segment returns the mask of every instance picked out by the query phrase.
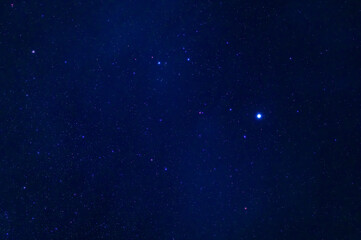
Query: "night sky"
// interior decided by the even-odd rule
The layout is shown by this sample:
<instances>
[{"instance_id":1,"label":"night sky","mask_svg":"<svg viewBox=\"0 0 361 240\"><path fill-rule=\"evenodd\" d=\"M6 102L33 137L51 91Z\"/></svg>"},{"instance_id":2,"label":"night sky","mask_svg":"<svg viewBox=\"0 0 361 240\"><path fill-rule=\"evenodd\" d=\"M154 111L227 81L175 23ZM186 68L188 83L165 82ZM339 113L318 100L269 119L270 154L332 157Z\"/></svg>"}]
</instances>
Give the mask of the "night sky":
<instances>
[{"instance_id":1,"label":"night sky","mask_svg":"<svg viewBox=\"0 0 361 240\"><path fill-rule=\"evenodd\" d=\"M281 0L227 0L222 1L154 0L9 1L2 0L0 11L0 239L73 239L240 240L244 239L361 240L361 2L357 0L342 1L326 0L285 1Z\"/></svg>"}]
</instances>

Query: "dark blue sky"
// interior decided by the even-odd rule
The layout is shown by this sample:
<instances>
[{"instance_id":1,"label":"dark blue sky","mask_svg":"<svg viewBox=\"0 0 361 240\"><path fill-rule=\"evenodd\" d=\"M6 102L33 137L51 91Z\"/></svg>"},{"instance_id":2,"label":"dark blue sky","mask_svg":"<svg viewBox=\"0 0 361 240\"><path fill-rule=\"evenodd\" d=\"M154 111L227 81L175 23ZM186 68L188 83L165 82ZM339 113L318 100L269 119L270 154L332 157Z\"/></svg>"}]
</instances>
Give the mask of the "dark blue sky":
<instances>
[{"instance_id":1,"label":"dark blue sky","mask_svg":"<svg viewBox=\"0 0 361 240\"><path fill-rule=\"evenodd\" d=\"M304 1L182 1L178 0L116 1L7 1L1 1L0 19L0 239L153 239L162 240L224 239L361 240L361 128L360 124L361 22L361 5L359 1L308 0Z\"/></svg>"}]
</instances>

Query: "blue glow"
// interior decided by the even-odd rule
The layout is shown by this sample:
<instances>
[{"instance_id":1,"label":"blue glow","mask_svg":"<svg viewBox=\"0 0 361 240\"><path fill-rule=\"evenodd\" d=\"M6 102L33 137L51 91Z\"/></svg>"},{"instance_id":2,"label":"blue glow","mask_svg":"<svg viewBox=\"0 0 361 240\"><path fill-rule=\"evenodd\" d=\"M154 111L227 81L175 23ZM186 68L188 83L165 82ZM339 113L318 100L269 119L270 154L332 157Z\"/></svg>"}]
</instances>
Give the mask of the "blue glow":
<instances>
[{"instance_id":1,"label":"blue glow","mask_svg":"<svg viewBox=\"0 0 361 240\"><path fill-rule=\"evenodd\" d=\"M156 63L159 65L162 63L159 61Z\"/></svg>"},{"instance_id":2,"label":"blue glow","mask_svg":"<svg viewBox=\"0 0 361 240\"><path fill-rule=\"evenodd\" d=\"M261 119L262 118L262 114L259 113L256 115L257 119Z\"/></svg>"}]
</instances>

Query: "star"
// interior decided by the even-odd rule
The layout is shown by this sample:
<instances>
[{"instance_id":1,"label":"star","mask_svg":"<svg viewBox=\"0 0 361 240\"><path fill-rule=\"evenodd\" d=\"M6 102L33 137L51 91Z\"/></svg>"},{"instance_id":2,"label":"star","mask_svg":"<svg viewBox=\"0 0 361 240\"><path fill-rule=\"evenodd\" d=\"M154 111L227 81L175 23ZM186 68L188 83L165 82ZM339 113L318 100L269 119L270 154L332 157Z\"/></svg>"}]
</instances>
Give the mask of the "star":
<instances>
[{"instance_id":1,"label":"star","mask_svg":"<svg viewBox=\"0 0 361 240\"><path fill-rule=\"evenodd\" d=\"M257 113L256 117L258 118L256 119L261 119L262 118L262 114L261 113Z\"/></svg>"}]
</instances>

